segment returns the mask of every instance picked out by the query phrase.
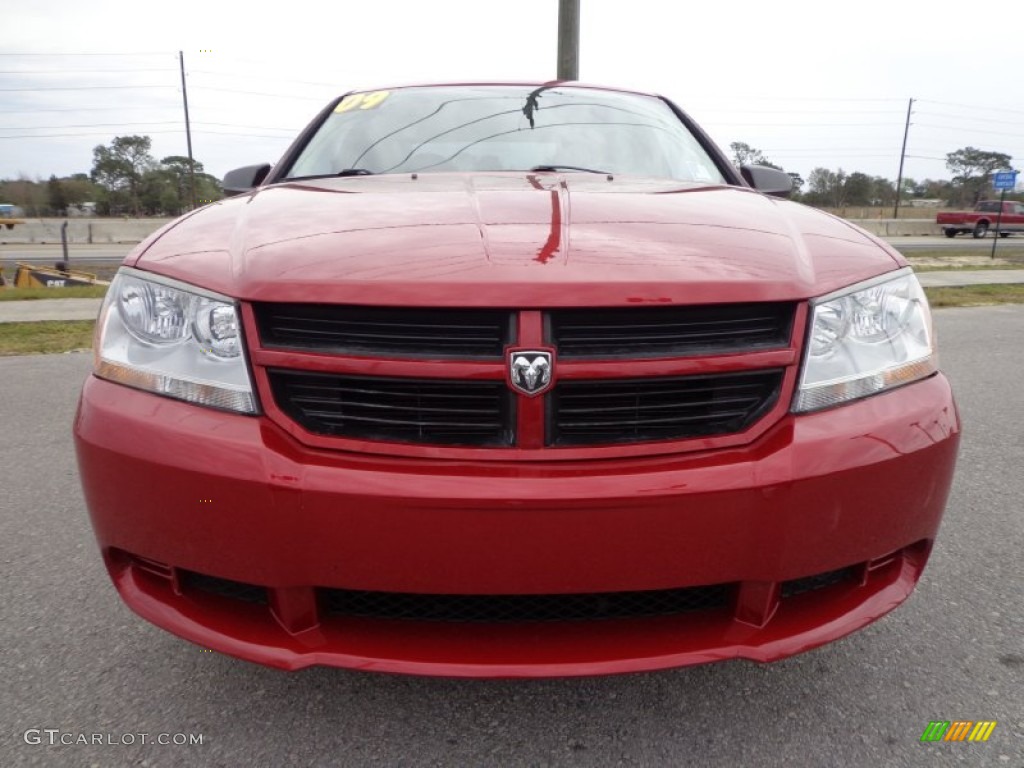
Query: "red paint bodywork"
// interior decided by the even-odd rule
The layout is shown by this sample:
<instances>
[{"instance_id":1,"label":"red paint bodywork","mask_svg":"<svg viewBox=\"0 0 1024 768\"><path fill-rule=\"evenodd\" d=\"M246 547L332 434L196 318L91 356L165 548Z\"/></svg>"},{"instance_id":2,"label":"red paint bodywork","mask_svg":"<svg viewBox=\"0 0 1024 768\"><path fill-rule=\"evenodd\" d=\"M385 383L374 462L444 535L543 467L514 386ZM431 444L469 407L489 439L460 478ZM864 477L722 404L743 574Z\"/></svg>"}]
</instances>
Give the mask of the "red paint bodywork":
<instances>
[{"instance_id":1,"label":"red paint bodywork","mask_svg":"<svg viewBox=\"0 0 1024 768\"><path fill-rule=\"evenodd\" d=\"M230 414L144 393L92 377L85 383L74 429L82 481L97 538L116 587L132 610L182 637L235 656L287 669L323 664L395 672L466 676L579 675L644 670L733 658L771 661L832 641L879 618L909 596L922 571L940 523L953 473L961 426L949 387L942 375L830 410L797 416L790 413L808 316L806 300L906 265L891 247L839 219L744 188L572 174L491 173L344 178L280 184L205 207L165 227L132 252L125 264L239 298L261 415ZM505 307L519 311L515 348L545 349L541 311L552 308L788 301L800 303L789 347L750 354L628 361L629 376L668 375L769 367L786 371L776 407L742 433L711 438L574 448L543 447L543 398L519 397L519 443L513 448L489 449L380 443L310 434L276 408L265 371L270 366L355 374L507 380L507 363L348 357L262 348L250 303L258 301L437 307ZM715 584L735 585L728 607L681 616L584 622L468 625L329 617L315 599L315 587L422 594L511 595L646 591ZM185 570L267 589L268 605L251 604L181 588ZM620 361L558 361L557 379L622 377ZM848 567L857 579L803 594L784 595L782 583Z\"/></svg>"}]
</instances>

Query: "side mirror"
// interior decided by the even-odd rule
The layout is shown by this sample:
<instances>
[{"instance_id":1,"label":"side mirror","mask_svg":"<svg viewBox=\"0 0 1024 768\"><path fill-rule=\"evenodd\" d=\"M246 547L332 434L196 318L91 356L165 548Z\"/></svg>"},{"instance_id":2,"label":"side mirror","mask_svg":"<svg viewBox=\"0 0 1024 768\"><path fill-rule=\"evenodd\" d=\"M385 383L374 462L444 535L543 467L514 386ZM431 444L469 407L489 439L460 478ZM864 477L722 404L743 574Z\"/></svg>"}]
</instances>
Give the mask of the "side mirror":
<instances>
[{"instance_id":1,"label":"side mirror","mask_svg":"<svg viewBox=\"0 0 1024 768\"><path fill-rule=\"evenodd\" d=\"M776 169L758 165L743 165L740 169L741 175L750 186L768 195L783 197L788 197L792 190L793 180L786 172Z\"/></svg>"},{"instance_id":2,"label":"side mirror","mask_svg":"<svg viewBox=\"0 0 1024 768\"><path fill-rule=\"evenodd\" d=\"M231 196L246 193L258 186L268 176L272 165L265 163L247 166L229 171L225 176L222 184L222 188L226 196Z\"/></svg>"}]
</instances>

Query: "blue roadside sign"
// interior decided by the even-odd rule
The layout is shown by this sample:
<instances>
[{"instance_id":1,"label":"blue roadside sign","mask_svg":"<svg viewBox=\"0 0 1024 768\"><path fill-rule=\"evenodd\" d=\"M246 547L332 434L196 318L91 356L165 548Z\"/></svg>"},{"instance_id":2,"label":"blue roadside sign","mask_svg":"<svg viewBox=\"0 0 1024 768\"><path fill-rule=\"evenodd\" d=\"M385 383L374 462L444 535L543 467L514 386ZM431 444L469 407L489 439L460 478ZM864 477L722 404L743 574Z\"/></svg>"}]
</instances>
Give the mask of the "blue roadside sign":
<instances>
[{"instance_id":1,"label":"blue roadside sign","mask_svg":"<svg viewBox=\"0 0 1024 768\"><path fill-rule=\"evenodd\" d=\"M996 172L993 177L993 188L996 190L1010 190L1014 189L1016 185L1017 171Z\"/></svg>"}]
</instances>

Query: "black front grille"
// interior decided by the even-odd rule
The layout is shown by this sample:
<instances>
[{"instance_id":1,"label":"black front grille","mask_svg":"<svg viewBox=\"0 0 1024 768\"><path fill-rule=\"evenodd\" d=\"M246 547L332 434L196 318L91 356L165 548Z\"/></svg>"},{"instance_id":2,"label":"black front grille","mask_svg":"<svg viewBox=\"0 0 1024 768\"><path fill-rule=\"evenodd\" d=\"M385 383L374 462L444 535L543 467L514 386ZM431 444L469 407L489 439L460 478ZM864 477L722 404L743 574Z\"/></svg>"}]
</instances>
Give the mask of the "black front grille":
<instances>
[{"instance_id":1,"label":"black front grille","mask_svg":"<svg viewBox=\"0 0 1024 768\"><path fill-rule=\"evenodd\" d=\"M431 444L498 447L511 445L513 441L514 410L511 392L503 381L479 381L365 377L268 368L268 375L276 403L286 413L306 429L317 434L364 439Z\"/></svg>"},{"instance_id":2,"label":"black front grille","mask_svg":"<svg viewBox=\"0 0 1024 768\"><path fill-rule=\"evenodd\" d=\"M484 623L579 622L681 615L693 612L734 609L738 582L658 590L596 593L518 595L427 594L354 590L335 588L317 588L318 614L322 616L431 622ZM268 594L274 589L177 569L185 594L200 592L240 602L269 606ZM858 566L852 566L781 583L782 600L842 584L857 586Z\"/></svg>"},{"instance_id":3,"label":"black front grille","mask_svg":"<svg viewBox=\"0 0 1024 768\"><path fill-rule=\"evenodd\" d=\"M734 589L732 585L707 586L651 591L554 595L440 595L321 589L320 593L327 613L337 616L413 620L437 622L482 622L486 623L580 621L665 616L729 606Z\"/></svg>"},{"instance_id":4,"label":"black front grille","mask_svg":"<svg viewBox=\"0 0 1024 768\"><path fill-rule=\"evenodd\" d=\"M793 304L762 303L756 304L693 306L662 308L625 308L557 310L548 314L550 342L558 349L560 358L688 356L784 347L788 345L794 310Z\"/></svg>"},{"instance_id":5,"label":"black front grille","mask_svg":"<svg viewBox=\"0 0 1024 768\"><path fill-rule=\"evenodd\" d=\"M514 333L513 313L503 310L392 308L311 304L279 304L263 303L254 305L261 342L267 348L287 348L343 354L362 355L500 359L505 345L511 343Z\"/></svg>"},{"instance_id":6,"label":"black front grille","mask_svg":"<svg viewBox=\"0 0 1024 768\"><path fill-rule=\"evenodd\" d=\"M783 377L782 369L679 377L658 377L618 380L563 380L552 390L548 405L548 444L561 446L692 438L734 433L745 429L772 407L778 397Z\"/></svg>"},{"instance_id":7,"label":"black front grille","mask_svg":"<svg viewBox=\"0 0 1024 768\"><path fill-rule=\"evenodd\" d=\"M854 579L856 571L851 566L833 571L783 582L781 586L781 597L786 598L825 588Z\"/></svg>"},{"instance_id":8,"label":"black front grille","mask_svg":"<svg viewBox=\"0 0 1024 768\"><path fill-rule=\"evenodd\" d=\"M183 570L179 572L183 588L187 590L196 590L239 601L258 604L267 604L267 590L262 587Z\"/></svg>"}]
</instances>

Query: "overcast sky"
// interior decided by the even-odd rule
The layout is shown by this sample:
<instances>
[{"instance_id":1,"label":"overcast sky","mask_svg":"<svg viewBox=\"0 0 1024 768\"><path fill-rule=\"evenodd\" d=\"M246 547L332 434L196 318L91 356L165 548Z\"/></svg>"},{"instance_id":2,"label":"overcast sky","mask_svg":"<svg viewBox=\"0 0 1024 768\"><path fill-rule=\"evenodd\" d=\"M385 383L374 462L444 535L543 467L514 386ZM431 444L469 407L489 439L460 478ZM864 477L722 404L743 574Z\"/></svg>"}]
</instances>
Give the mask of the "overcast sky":
<instances>
[{"instance_id":1,"label":"overcast sky","mask_svg":"<svg viewBox=\"0 0 1024 768\"><path fill-rule=\"evenodd\" d=\"M233 167L278 159L296 132L332 97L347 90L414 82L474 80L549 80L555 76L557 0L347 0L291 2L67 0L6 0L0 24L0 178L61 176L91 170L93 146L130 133L152 136L154 157L186 154L177 51L184 51L195 157L218 178ZM691 114L723 149L738 140L760 149L774 162L805 177L818 166L896 178L908 99L915 98L904 174L914 178L949 178L944 155L965 146L1007 153L1024 166L1024 91L1015 35L1024 27L1024 3L1005 0L987 5L977 26L970 6L911 1L805 2L796 0L708 2L673 0L582 0L580 80L662 93Z\"/></svg>"}]
</instances>

